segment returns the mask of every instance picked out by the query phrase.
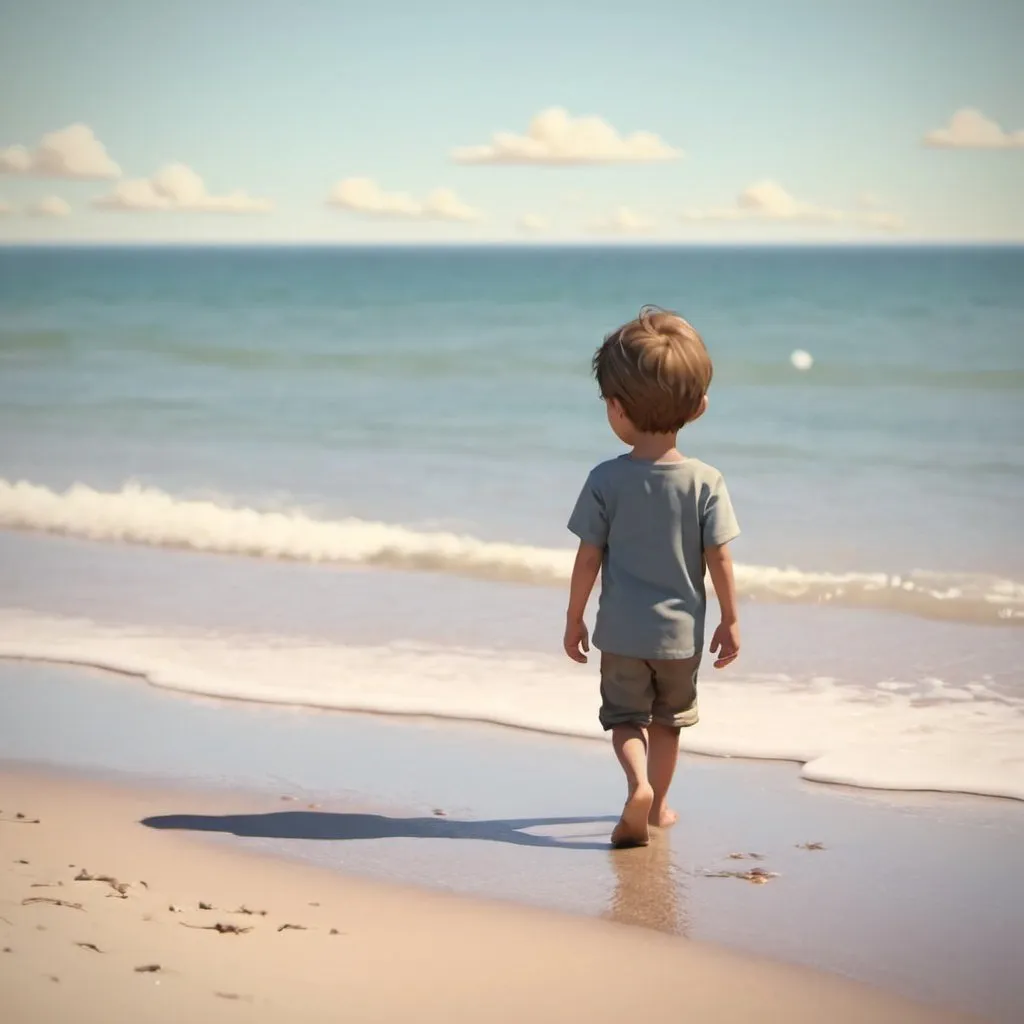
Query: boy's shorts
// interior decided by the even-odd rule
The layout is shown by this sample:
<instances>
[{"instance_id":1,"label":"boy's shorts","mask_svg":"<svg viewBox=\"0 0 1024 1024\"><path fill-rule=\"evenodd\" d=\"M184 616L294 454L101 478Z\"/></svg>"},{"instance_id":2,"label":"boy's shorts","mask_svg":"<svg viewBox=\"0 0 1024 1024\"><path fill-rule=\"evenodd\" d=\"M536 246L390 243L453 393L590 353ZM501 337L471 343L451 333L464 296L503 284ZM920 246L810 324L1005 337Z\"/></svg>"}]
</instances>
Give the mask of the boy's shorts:
<instances>
[{"instance_id":1,"label":"boy's shorts","mask_svg":"<svg viewBox=\"0 0 1024 1024\"><path fill-rule=\"evenodd\" d=\"M698 723L696 682L701 658L699 654L689 659L667 660L645 660L606 653L601 654L601 683L602 705L600 711L600 721L606 731L618 725L649 726L652 722L672 728L685 728Z\"/></svg>"}]
</instances>

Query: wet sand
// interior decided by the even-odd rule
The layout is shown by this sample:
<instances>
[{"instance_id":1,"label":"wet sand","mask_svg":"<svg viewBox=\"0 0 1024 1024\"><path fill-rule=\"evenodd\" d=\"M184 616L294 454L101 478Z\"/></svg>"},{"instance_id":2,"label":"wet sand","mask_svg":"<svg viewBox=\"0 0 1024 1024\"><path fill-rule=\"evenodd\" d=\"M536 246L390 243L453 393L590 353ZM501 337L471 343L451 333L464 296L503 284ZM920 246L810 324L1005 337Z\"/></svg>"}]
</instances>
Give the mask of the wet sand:
<instances>
[{"instance_id":1,"label":"wet sand","mask_svg":"<svg viewBox=\"0 0 1024 1024\"><path fill-rule=\"evenodd\" d=\"M963 1020L826 974L772 963L643 929L622 928L606 922L392 886L195 842L151 824L202 806L208 817L238 805L238 797L112 785L8 770L0 775L0 935L0 987L9 1024L34 1024L41 1020L176 1022L183 1019L214 1021L477 1021L564 1020L618 1021L642 1008L650 1021L783 1022L909 1024ZM662 996L652 995L650 977L673 979Z\"/></svg>"}]
</instances>

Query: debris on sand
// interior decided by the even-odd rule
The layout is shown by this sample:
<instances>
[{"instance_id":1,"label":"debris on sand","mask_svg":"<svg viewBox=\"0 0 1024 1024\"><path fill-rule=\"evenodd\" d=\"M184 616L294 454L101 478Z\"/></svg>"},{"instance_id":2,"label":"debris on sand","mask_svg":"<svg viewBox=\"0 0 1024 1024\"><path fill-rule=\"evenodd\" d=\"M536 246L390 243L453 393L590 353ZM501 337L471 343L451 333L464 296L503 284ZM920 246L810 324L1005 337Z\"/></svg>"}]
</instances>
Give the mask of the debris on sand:
<instances>
[{"instance_id":1,"label":"debris on sand","mask_svg":"<svg viewBox=\"0 0 1024 1024\"><path fill-rule=\"evenodd\" d=\"M39 903L51 904L56 906L60 906L78 910L80 911L84 910L83 906L80 904L53 898L39 897L32 897L21 901L22 906Z\"/></svg>"},{"instance_id":2,"label":"debris on sand","mask_svg":"<svg viewBox=\"0 0 1024 1024\"><path fill-rule=\"evenodd\" d=\"M29 888L50 887L62 887L63 883L59 881L55 882L45 883L32 883Z\"/></svg>"},{"instance_id":3,"label":"debris on sand","mask_svg":"<svg viewBox=\"0 0 1024 1024\"><path fill-rule=\"evenodd\" d=\"M218 923L211 925L204 926L200 925L192 925L185 922L179 922L185 927L198 930L212 930L222 934L245 934L253 929L250 927L242 927L228 923Z\"/></svg>"},{"instance_id":4,"label":"debris on sand","mask_svg":"<svg viewBox=\"0 0 1024 1024\"><path fill-rule=\"evenodd\" d=\"M295 924L285 923L280 926L276 931L281 932L287 930L309 930L304 926Z\"/></svg>"},{"instance_id":5,"label":"debris on sand","mask_svg":"<svg viewBox=\"0 0 1024 1024\"><path fill-rule=\"evenodd\" d=\"M157 964L148 964L135 967L134 970L137 973L153 973L161 971L161 965Z\"/></svg>"},{"instance_id":6,"label":"debris on sand","mask_svg":"<svg viewBox=\"0 0 1024 1024\"><path fill-rule=\"evenodd\" d=\"M758 867L749 870L745 872L735 871L704 872L704 877L715 878L736 878L748 881L754 884L764 884L774 878L778 877L777 873L767 871Z\"/></svg>"},{"instance_id":7,"label":"debris on sand","mask_svg":"<svg viewBox=\"0 0 1024 1024\"><path fill-rule=\"evenodd\" d=\"M77 942L76 945L81 948L86 949L98 953L104 953L99 947L92 943L84 942Z\"/></svg>"},{"instance_id":8,"label":"debris on sand","mask_svg":"<svg viewBox=\"0 0 1024 1024\"><path fill-rule=\"evenodd\" d=\"M757 853L747 852L749 853L736 852L728 854L728 859L739 860L747 859L760 860L764 860L764 855Z\"/></svg>"},{"instance_id":9,"label":"debris on sand","mask_svg":"<svg viewBox=\"0 0 1024 1024\"><path fill-rule=\"evenodd\" d=\"M75 876L74 881L94 881L103 883L110 886L120 898L127 898L128 884L121 882L112 876L108 875L94 875L83 869Z\"/></svg>"},{"instance_id":10,"label":"debris on sand","mask_svg":"<svg viewBox=\"0 0 1024 1024\"><path fill-rule=\"evenodd\" d=\"M434 816L439 817L447 817L447 812L440 808L434 808L432 812Z\"/></svg>"},{"instance_id":11,"label":"debris on sand","mask_svg":"<svg viewBox=\"0 0 1024 1024\"><path fill-rule=\"evenodd\" d=\"M809 851L820 851L826 848L823 842L804 842L806 843L797 844L797 848Z\"/></svg>"},{"instance_id":12,"label":"debris on sand","mask_svg":"<svg viewBox=\"0 0 1024 1024\"><path fill-rule=\"evenodd\" d=\"M0 821L11 823L35 824L39 824L41 823L40 819L29 819L22 813L18 813L11 817L0 817Z\"/></svg>"},{"instance_id":13,"label":"debris on sand","mask_svg":"<svg viewBox=\"0 0 1024 1024\"><path fill-rule=\"evenodd\" d=\"M208 911L215 909L211 904L204 902L200 901L198 904L198 909Z\"/></svg>"},{"instance_id":14,"label":"debris on sand","mask_svg":"<svg viewBox=\"0 0 1024 1024\"><path fill-rule=\"evenodd\" d=\"M23 865L28 865L31 863L27 860L23 859L20 859L15 861L16 864Z\"/></svg>"},{"instance_id":15,"label":"debris on sand","mask_svg":"<svg viewBox=\"0 0 1024 1024\"><path fill-rule=\"evenodd\" d=\"M246 915L261 916L266 916L268 912L265 910L254 910L243 905L231 913Z\"/></svg>"}]
</instances>

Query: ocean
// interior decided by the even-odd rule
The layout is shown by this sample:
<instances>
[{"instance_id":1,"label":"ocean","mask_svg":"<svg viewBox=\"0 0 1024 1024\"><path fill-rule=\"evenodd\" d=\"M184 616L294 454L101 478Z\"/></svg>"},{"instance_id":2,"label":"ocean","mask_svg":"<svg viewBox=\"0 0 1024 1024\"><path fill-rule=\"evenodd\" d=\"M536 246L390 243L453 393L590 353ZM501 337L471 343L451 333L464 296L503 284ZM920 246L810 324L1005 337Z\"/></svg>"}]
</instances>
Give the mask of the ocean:
<instances>
[{"instance_id":1,"label":"ocean","mask_svg":"<svg viewBox=\"0 0 1024 1024\"><path fill-rule=\"evenodd\" d=\"M703 671L700 725L684 734L684 748L699 753L801 761L806 779L886 789L932 789L1024 798L1024 250L1017 248L520 248L12 248L0 250L0 655L104 666L193 694L308 706L482 720L558 734L598 737L596 666L574 666L559 651L572 544L564 523L590 466L618 453L588 368L601 336L651 302L682 312L704 336L716 366L708 415L681 434L681 448L724 472L744 531L734 547L745 637L742 660L725 672ZM809 352L814 365L798 370L790 355Z\"/></svg>"}]
</instances>

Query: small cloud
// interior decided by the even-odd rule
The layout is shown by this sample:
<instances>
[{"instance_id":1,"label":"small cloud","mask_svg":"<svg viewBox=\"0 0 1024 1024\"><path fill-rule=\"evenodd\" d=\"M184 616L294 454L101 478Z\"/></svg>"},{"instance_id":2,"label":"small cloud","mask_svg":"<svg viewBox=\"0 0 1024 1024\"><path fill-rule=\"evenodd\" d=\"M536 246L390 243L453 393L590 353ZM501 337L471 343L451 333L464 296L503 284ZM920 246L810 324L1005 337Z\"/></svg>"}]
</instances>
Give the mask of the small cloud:
<instances>
[{"instance_id":1,"label":"small cloud","mask_svg":"<svg viewBox=\"0 0 1024 1024\"><path fill-rule=\"evenodd\" d=\"M903 230L906 226L906 218L899 214L882 210L875 210L862 213L854 218L857 223L880 230L896 232Z\"/></svg>"},{"instance_id":2,"label":"small cloud","mask_svg":"<svg viewBox=\"0 0 1024 1024\"><path fill-rule=\"evenodd\" d=\"M78 123L45 135L33 151L22 145L14 145L0 150L0 173L5 173L39 177L91 179L112 179L120 176L122 170L110 157L105 147L95 136L91 127Z\"/></svg>"},{"instance_id":3,"label":"small cloud","mask_svg":"<svg viewBox=\"0 0 1024 1024\"><path fill-rule=\"evenodd\" d=\"M655 134L643 130L624 137L612 126L599 117L589 116L574 118L563 108L552 107L537 114L530 122L525 136L506 132L495 132L490 143L456 148L452 155L455 162L466 164L508 164L562 166L592 164L635 163L656 162L677 159L683 155L681 151L670 146Z\"/></svg>"},{"instance_id":4,"label":"small cloud","mask_svg":"<svg viewBox=\"0 0 1024 1024\"><path fill-rule=\"evenodd\" d=\"M118 183L110 194L93 200L93 205L101 209L116 211L173 211L227 213L267 212L274 206L268 199L251 197L244 191L236 191L220 196L210 195L201 177L187 165L177 163L166 166L150 178L128 180Z\"/></svg>"},{"instance_id":5,"label":"small cloud","mask_svg":"<svg viewBox=\"0 0 1024 1024\"><path fill-rule=\"evenodd\" d=\"M452 190L444 188L438 188L428 194L423 205L424 216L437 219L460 221L471 221L480 219L481 215L478 211L463 203Z\"/></svg>"},{"instance_id":6,"label":"small cloud","mask_svg":"<svg viewBox=\"0 0 1024 1024\"><path fill-rule=\"evenodd\" d=\"M65 200L57 196L49 196L39 200L28 208L28 213L33 216L42 217L63 217L71 214L72 208Z\"/></svg>"},{"instance_id":7,"label":"small cloud","mask_svg":"<svg viewBox=\"0 0 1024 1024\"><path fill-rule=\"evenodd\" d=\"M481 213L463 202L454 191L444 188L433 189L422 202L403 192L386 193L372 178L349 178L338 182L332 189L326 201L328 205L370 217L468 222L481 219Z\"/></svg>"},{"instance_id":8,"label":"small cloud","mask_svg":"<svg viewBox=\"0 0 1024 1024\"><path fill-rule=\"evenodd\" d=\"M923 139L924 145L934 148L989 149L1007 149L1024 148L1024 129L1013 131L1006 131L996 122L988 118L977 109L963 108L953 114L948 125L927 133Z\"/></svg>"},{"instance_id":9,"label":"small cloud","mask_svg":"<svg viewBox=\"0 0 1024 1024\"><path fill-rule=\"evenodd\" d=\"M737 197L735 205L703 210L691 210L684 213L684 219L702 221L777 220L816 221L834 221L842 219L842 214L838 211L797 200L775 181L766 180L754 184L743 190Z\"/></svg>"},{"instance_id":10,"label":"small cloud","mask_svg":"<svg viewBox=\"0 0 1024 1024\"><path fill-rule=\"evenodd\" d=\"M547 218L541 215L534 213L528 213L520 217L517 223L519 230L525 233L537 234L547 232L550 228L550 224Z\"/></svg>"},{"instance_id":11,"label":"small cloud","mask_svg":"<svg viewBox=\"0 0 1024 1024\"><path fill-rule=\"evenodd\" d=\"M619 206L609 217L600 219L592 223L589 227L590 232L601 234L646 234L652 232L655 226L653 222L625 206Z\"/></svg>"},{"instance_id":12,"label":"small cloud","mask_svg":"<svg viewBox=\"0 0 1024 1024\"><path fill-rule=\"evenodd\" d=\"M738 195L734 205L718 208L685 211L682 219L694 221L747 222L793 222L827 224L844 222L882 230L896 231L906 226L902 216L881 209L881 201L873 193L865 192L858 199L858 210L849 212L799 200L793 196L777 182L766 180L750 185Z\"/></svg>"}]
</instances>

